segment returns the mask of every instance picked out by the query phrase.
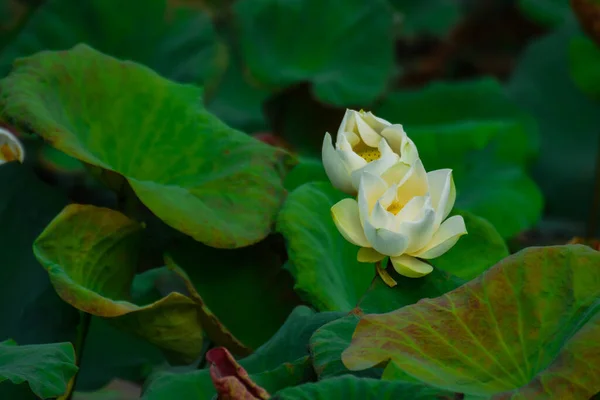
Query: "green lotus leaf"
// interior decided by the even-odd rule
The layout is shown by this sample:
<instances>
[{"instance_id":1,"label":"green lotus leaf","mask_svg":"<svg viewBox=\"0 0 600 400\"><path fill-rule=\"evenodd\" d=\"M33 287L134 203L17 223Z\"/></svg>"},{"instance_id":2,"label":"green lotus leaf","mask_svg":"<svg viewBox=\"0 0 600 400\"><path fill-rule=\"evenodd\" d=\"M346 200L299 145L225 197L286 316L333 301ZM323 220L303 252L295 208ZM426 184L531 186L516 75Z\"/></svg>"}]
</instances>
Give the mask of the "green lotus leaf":
<instances>
[{"instance_id":1,"label":"green lotus leaf","mask_svg":"<svg viewBox=\"0 0 600 400\"><path fill-rule=\"evenodd\" d=\"M284 172L283 161L290 158L284 151L267 145L227 126L202 107L202 90L194 86L178 84L162 78L147 68L129 61L121 61L98 52L85 45L79 45L68 51L57 52L45 51L18 61L10 75L0 82L0 104L6 116L29 127L59 150L88 164L125 177L138 198L156 215L169 225L213 247L229 248L245 246L259 241L268 234L284 195L281 178Z\"/></svg>"},{"instance_id":2,"label":"green lotus leaf","mask_svg":"<svg viewBox=\"0 0 600 400\"><path fill-rule=\"evenodd\" d=\"M350 370L361 370L390 360L384 372L384 379L393 378L399 370L430 385L474 396L496 396L500 398L589 398L600 391L600 345L597 340L600 335L600 268L600 252L582 245L529 248L505 259L476 279L438 298L425 300L389 313L365 315L359 322L350 346L342 355L343 362Z\"/></svg>"},{"instance_id":3,"label":"green lotus leaf","mask_svg":"<svg viewBox=\"0 0 600 400\"><path fill-rule=\"evenodd\" d=\"M330 210L333 205L347 196L336 190L327 182L310 182L299 187L290 193L279 215L276 229L286 238L289 258L287 267L296 281L295 288L301 297L321 311L350 311L366 291L375 274L375 270L373 264L359 263L356 257L358 248L344 239L335 226Z\"/></svg>"}]
</instances>

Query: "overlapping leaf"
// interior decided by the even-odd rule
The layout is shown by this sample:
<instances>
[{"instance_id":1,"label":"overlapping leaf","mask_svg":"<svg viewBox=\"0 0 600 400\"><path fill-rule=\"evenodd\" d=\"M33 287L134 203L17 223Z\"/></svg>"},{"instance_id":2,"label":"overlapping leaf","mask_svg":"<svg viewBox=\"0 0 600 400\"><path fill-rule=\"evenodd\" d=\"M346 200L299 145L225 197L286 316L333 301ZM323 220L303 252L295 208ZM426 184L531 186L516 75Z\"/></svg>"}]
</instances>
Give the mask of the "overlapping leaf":
<instances>
[{"instance_id":1,"label":"overlapping leaf","mask_svg":"<svg viewBox=\"0 0 600 400\"><path fill-rule=\"evenodd\" d=\"M497 82L488 78L460 83L434 83L421 90L393 93L376 109L376 114L395 122L402 123L406 131L418 146L420 155L428 169L452 168L458 189L457 206L489 220L504 238L510 237L531 226L540 219L542 208L542 197L534 182L526 174L524 168L536 152L539 140L535 120L517 107Z\"/></svg>"},{"instance_id":2,"label":"overlapping leaf","mask_svg":"<svg viewBox=\"0 0 600 400\"><path fill-rule=\"evenodd\" d=\"M438 387L467 394L505 398L531 398L531 394L540 393L553 398L588 398L600 391L599 344L595 338L599 335L600 268L600 253L582 245L569 245L526 249L502 261L480 277L441 297L426 300L390 313L364 316L357 326L351 346L342 354L343 363L351 370L360 370L390 360L383 377L392 377L398 369L411 376Z\"/></svg>"},{"instance_id":3,"label":"overlapping leaf","mask_svg":"<svg viewBox=\"0 0 600 400\"><path fill-rule=\"evenodd\" d=\"M34 243L34 252L39 261L47 270L54 288L64 301L85 312L110 319L120 328L140 336L160 347L176 361L190 363L198 357L202 348L202 330L198 320L197 307L191 299L179 293L173 293L151 304L140 306L130 302L130 291L137 264L140 225L115 211L91 206L69 205L55 218Z\"/></svg>"},{"instance_id":4,"label":"overlapping leaf","mask_svg":"<svg viewBox=\"0 0 600 400\"><path fill-rule=\"evenodd\" d=\"M218 76L224 70L227 59L224 50L218 40L209 18L198 10L167 0L150 0L141 5L134 2L123 2L119 0L88 0L74 7L72 0L45 0L30 17L10 43L5 47L0 55L0 76L5 75L15 59L31 55L41 50L66 50L79 43L85 43L109 55L142 63L154 69L164 76L182 82L201 82L209 78Z\"/></svg>"},{"instance_id":5,"label":"overlapping leaf","mask_svg":"<svg viewBox=\"0 0 600 400\"><path fill-rule=\"evenodd\" d=\"M317 0L303 0L292 2L281 0L241 0L234 5L236 19L240 29L239 34L245 61L251 73L261 82L280 88L304 81L311 81L316 98L331 104L340 105L362 104L371 102L383 92L393 68L393 37L392 33L393 19L390 6L383 0L374 0L367 2L360 0L339 0L324 2ZM303 26L311 26L299 35L297 30ZM370 62L358 62L359 58Z\"/></svg>"},{"instance_id":6,"label":"overlapping leaf","mask_svg":"<svg viewBox=\"0 0 600 400\"><path fill-rule=\"evenodd\" d=\"M82 44L66 52L42 52L19 61L11 74L0 83L2 95L0 102L6 116L28 126L58 149L87 163L124 176L142 202L167 224L213 247L229 248L244 246L258 241L268 234L284 193L281 181L283 172L281 162L288 157L284 151L264 144L228 127L201 106L202 91L194 86L176 84L137 64L119 61Z\"/></svg>"},{"instance_id":7,"label":"overlapping leaf","mask_svg":"<svg viewBox=\"0 0 600 400\"><path fill-rule=\"evenodd\" d=\"M302 297L321 311L348 311L352 309L368 287L375 273L373 265L357 262L356 255L358 248L345 240L336 228L330 214L330 208L338 201L347 196L332 188L330 184L325 182L311 182L296 188L288 197L278 217L277 230L286 238L289 257L288 268L296 281L295 288Z\"/></svg>"}]
</instances>

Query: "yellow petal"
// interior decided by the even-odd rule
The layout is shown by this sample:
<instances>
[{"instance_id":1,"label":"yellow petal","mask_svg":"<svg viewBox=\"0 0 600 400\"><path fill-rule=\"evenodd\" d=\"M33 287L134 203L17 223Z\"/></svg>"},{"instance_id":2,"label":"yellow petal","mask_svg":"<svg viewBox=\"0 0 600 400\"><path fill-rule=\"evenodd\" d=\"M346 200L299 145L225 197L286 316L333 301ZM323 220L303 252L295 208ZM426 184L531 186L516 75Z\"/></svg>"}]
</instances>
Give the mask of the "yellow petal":
<instances>
[{"instance_id":1,"label":"yellow petal","mask_svg":"<svg viewBox=\"0 0 600 400\"><path fill-rule=\"evenodd\" d=\"M402 182L402 181L411 168L411 166L402 162L398 162L384 172L381 176L384 181L390 186Z\"/></svg>"},{"instance_id":2,"label":"yellow petal","mask_svg":"<svg viewBox=\"0 0 600 400\"><path fill-rule=\"evenodd\" d=\"M352 185L352 182L350 174L340 156L339 152L334 149L332 142L332 138L330 134L326 132L322 147L322 159L325 171L333 186L342 191L349 194L354 194L356 192Z\"/></svg>"},{"instance_id":3,"label":"yellow petal","mask_svg":"<svg viewBox=\"0 0 600 400\"><path fill-rule=\"evenodd\" d=\"M433 267L430 265L413 257L405 255L400 256L391 258L392 264L395 270L401 275L411 278L418 278L427 275L433 271Z\"/></svg>"},{"instance_id":4,"label":"yellow petal","mask_svg":"<svg viewBox=\"0 0 600 400\"><path fill-rule=\"evenodd\" d=\"M353 171L351 175L353 184L356 189L359 187L361 178L363 173L368 172L378 176L382 174L395 164L397 163L399 157L390 148L386 141L382 139L380 142L379 148L381 155L379 159L366 164L364 167Z\"/></svg>"},{"instance_id":5,"label":"yellow petal","mask_svg":"<svg viewBox=\"0 0 600 400\"><path fill-rule=\"evenodd\" d=\"M20 140L9 131L0 127L0 165L4 163L14 161L18 161L23 162L25 157L25 152Z\"/></svg>"},{"instance_id":6,"label":"yellow petal","mask_svg":"<svg viewBox=\"0 0 600 400\"><path fill-rule=\"evenodd\" d=\"M356 200L350 198L346 198L337 203L331 208L332 218L338 230L346 240L355 245L362 247L369 247L370 245L365 235L360 219L358 205Z\"/></svg>"},{"instance_id":7,"label":"yellow petal","mask_svg":"<svg viewBox=\"0 0 600 400\"><path fill-rule=\"evenodd\" d=\"M440 256L452 248L461 236L467 234L466 227L462 216L456 215L443 222L437 231L433 236L429 244L419 251L412 253L414 256L425 259L432 259Z\"/></svg>"},{"instance_id":8,"label":"yellow petal","mask_svg":"<svg viewBox=\"0 0 600 400\"><path fill-rule=\"evenodd\" d=\"M374 263L382 260L385 256L382 254L371 248L363 247L361 248L360 248L358 252L357 257L358 262L365 263Z\"/></svg>"}]
</instances>

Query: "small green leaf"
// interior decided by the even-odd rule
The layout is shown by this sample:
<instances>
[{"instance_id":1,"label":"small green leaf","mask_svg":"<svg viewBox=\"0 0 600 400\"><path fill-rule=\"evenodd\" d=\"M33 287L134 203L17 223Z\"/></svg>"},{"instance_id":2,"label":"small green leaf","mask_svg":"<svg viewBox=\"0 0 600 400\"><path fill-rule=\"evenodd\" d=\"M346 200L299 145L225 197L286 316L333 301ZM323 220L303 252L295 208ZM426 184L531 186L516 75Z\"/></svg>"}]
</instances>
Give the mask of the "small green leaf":
<instances>
[{"instance_id":1,"label":"small green leaf","mask_svg":"<svg viewBox=\"0 0 600 400\"><path fill-rule=\"evenodd\" d=\"M600 318L598 303L600 296L600 253L582 245L528 248L502 261L478 278L441 297L425 300L389 313L366 315L359 322L350 347L343 353L342 360L349 369L360 370L391 360L384 373L384 379L394 375L393 369L400 369L410 376L437 387L476 396L498 395L503 398L589 398L600 391L599 343L596 338L600 335Z\"/></svg>"},{"instance_id":2,"label":"small green leaf","mask_svg":"<svg viewBox=\"0 0 600 400\"><path fill-rule=\"evenodd\" d=\"M581 35L571 38L569 45L569 58L570 74L573 80L580 90L587 94L595 100L600 100L600 47L586 36Z\"/></svg>"},{"instance_id":3,"label":"small green leaf","mask_svg":"<svg viewBox=\"0 0 600 400\"><path fill-rule=\"evenodd\" d=\"M235 3L234 12L240 29L239 36L245 61L252 75L262 83L280 88L305 81L312 83L314 93L319 100L338 106L369 103L384 91L393 67L393 19L390 6L383 0L339 0L324 2L317 0L300 0L291 3L285 0L242 0ZM299 35L297 30L303 26L311 26ZM360 63L356 60L369 60Z\"/></svg>"},{"instance_id":4,"label":"small green leaf","mask_svg":"<svg viewBox=\"0 0 600 400\"><path fill-rule=\"evenodd\" d=\"M332 188L328 182L313 182L302 185L290 193L279 215L277 222L277 230L286 238L289 258L287 267L296 281L295 288L302 298L321 311L350 311L365 292L375 274L373 264L358 263L356 256L359 249L344 239L336 228L331 216L330 207L347 196Z\"/></svg>"},{"instance_id":5,"label":"small green leaf","mask_svg":"<svg viewBox=\"0 0 600 400\"><path fill-rule=\"evenodd\" d=\"M423 400L452 400L457 398L455 393L444 391L440 389L432 388L419 384L414 384L402 382L389 382L366 378L356 378L352 376L341 376L314 383L310 383L282 390L273 396L272 400L327 400L334 399L357 400L395 400L400 399Z\"/></svg>"},{"instance_id":6,"label":"small green leaf","mask_svg":"<svg viewBox=\"0 0 600 400\"><path fill-rule=\"evenodd\" d=\"M278 255L272 251L271 243L267 240L253 246L235 250L214 249L192 241L181 242L170 250L166 258L166 265L176 273L186 286L182 292L188 294L197 304L206 333L213 341L224 347L228 347L236 356L246 355L266 342L279 328L299 301L293 290L293 284L290 276L281 266L281 261Z\"/></svg>"},{"instance_id":7,"label":"small green leaf","mask_svg":"<svg viewBox=\"0 0 600 400\"><path fill-rule=\"evenodd\" d=\"M283 150L272 147L228 127L201 106L202 91L194 86L176 84L135 63L120 61L100 53L85 45L79 45L67 52L42 52L19 61L11 74L0 83L1 93L0 102L7 116L27 125L58 149L84 162L124 176L142 202L155 214L169 225L211 246L225 248L239 247L255 243L267 235L284 196L281 178L284 172L281 162L289 157ZM120 99L117 108L114 98Z\"/></svg>"},{"instance_id":8,"label":"small green leaf","mask_svg":"<svg viewBox=\"0 0 600 400\"><path fill-rule=\"evenodd\" d=\"M312 357L314 369L320 380L351 373L343 364L341 360L341 354L350 344L354 330L359 321L359 316L352 314L330 322L317 329L310 339L310 350ZM362 371L357 374L363 377L367 377L380 378L383 370L378 368L374 368L366 371Z\"/></svg>"},{"instance_id":9,"label":"small green leaf","mask_svg":"<svg viewBox=\"0 0 600 400\"><path fill-rule=\"evenodd\" d=\"M34 253L46 270L55 289L63 300L82 311L109 319L119 328L140 336L161 348L177 362L191 363L198 357L202 348L202 330L198 320L197 307L191 299L178 293L173 293L149 305L139 306L130 302L130 291L137 265L140 225L115 211L91 206L69 205L55 218L34 243Z\"/></svg>"},{"instance_id":10,"label":"small green leaf","mask_svg":"<svg viewBox=\"0 0 600 400\"><path fill-rule=\"evenodd\" d=\"M571 12L569 2L565 0L518 0L518 5L523 13L534 21L550 27L558 25L571 15Z\"/></svg>"},{"instance_id":11,"label":"small green leaf","mask_svg":"<svg viewBox=\"0 0 600 400\"><path fill-rule=\"evenodd\" d=\"M27 381L33 393L42 398L56 397L65 393L70 379L74 376L78 369L75 363L75 352L71 343L55 343L51 344L18 346L12 339L0 343L0 382L8 380L17 385Z\"/></svg>"},{"instance_id":12,"label":"small green leaf","mask_svg":"<svg viewBox=\"0 0 600 400\"><path fill-rule=\"evenodd\" d=\"M390 0L390 2L397 11L401 13L402 21L402 34L413 36L420 34L426 34L439 36L444 35L459 22L462 15L461 5L459 1L451 0L424 0L420 1L408 0Z\"/></svg>"},{"instance_id":13,"label":"small green leaf","mask_svg":"<svg viewBox=\"0 0 600 400\"><path fill-rule=\"evenodd\" d=\"M468 233L467 235L461 237L455 246L443 255L437 258L429 260L431 264L440 269L466 280L471 280L510 254L506 243L496 230L493 225L486 220L468 212L455 210L450 215L459 215L463 216Z\"/></svg>"}]
</instances>

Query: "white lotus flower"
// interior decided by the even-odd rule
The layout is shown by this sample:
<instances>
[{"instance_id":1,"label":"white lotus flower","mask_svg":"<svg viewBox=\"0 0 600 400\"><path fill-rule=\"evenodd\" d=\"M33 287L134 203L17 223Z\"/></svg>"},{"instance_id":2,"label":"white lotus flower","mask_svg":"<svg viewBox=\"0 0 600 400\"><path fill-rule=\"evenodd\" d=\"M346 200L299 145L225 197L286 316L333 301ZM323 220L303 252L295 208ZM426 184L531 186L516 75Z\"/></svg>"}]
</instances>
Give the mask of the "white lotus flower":
<instances>
[{"instance_id":1,"label":"white lotus flower","mask_svg":"<svg viewBox=\"0 0 600 400\"><path fill-rule=\"evenodd\" d=\"M380 176L367 172L362 175L358 193L358 200L347 198L334 205L331 210L334 222L345 239L360 247L357 258L361 262L378 262L386 256L390 257L394 268L399 274L413 278L424 276L433 270L431 266L420 259L432 259L440 256L453 247L461 236L467 233L462 216L453 216L446 219L455 202L456 192L450 168L426 172L419 158L410 166L400 163L396 164Z\"/></svg>"},{"instance_id":2,"label":"white lotus flower","mask_svg":"<svg viewBox=\"0 0 600 400\"><path fill-rule=\"evenodd\" d=\"M415 145L406 134L400 124L392 124L385 120L377 117L370 112L356 111L348 109L338 130L335 148L334 148L331 135L326 133L322 148L322 156L325 170L333 186L350 195L356 195L362 173L369 172L378 176L399 161L410 164L418 158L418 152Z\"/></svg>"},{"instance_id":3,"label":"white lotus flower","mask_svg":"<svg viewBox=\"0 0 600 400\"><path fill-rule=\"evenodd\" d=\"M9 131L5 129L0 127L0 165L9 162L17 160L23 163L25 156L25 152L23 147L18 138Z\"/></svg>"}]
</instances>

